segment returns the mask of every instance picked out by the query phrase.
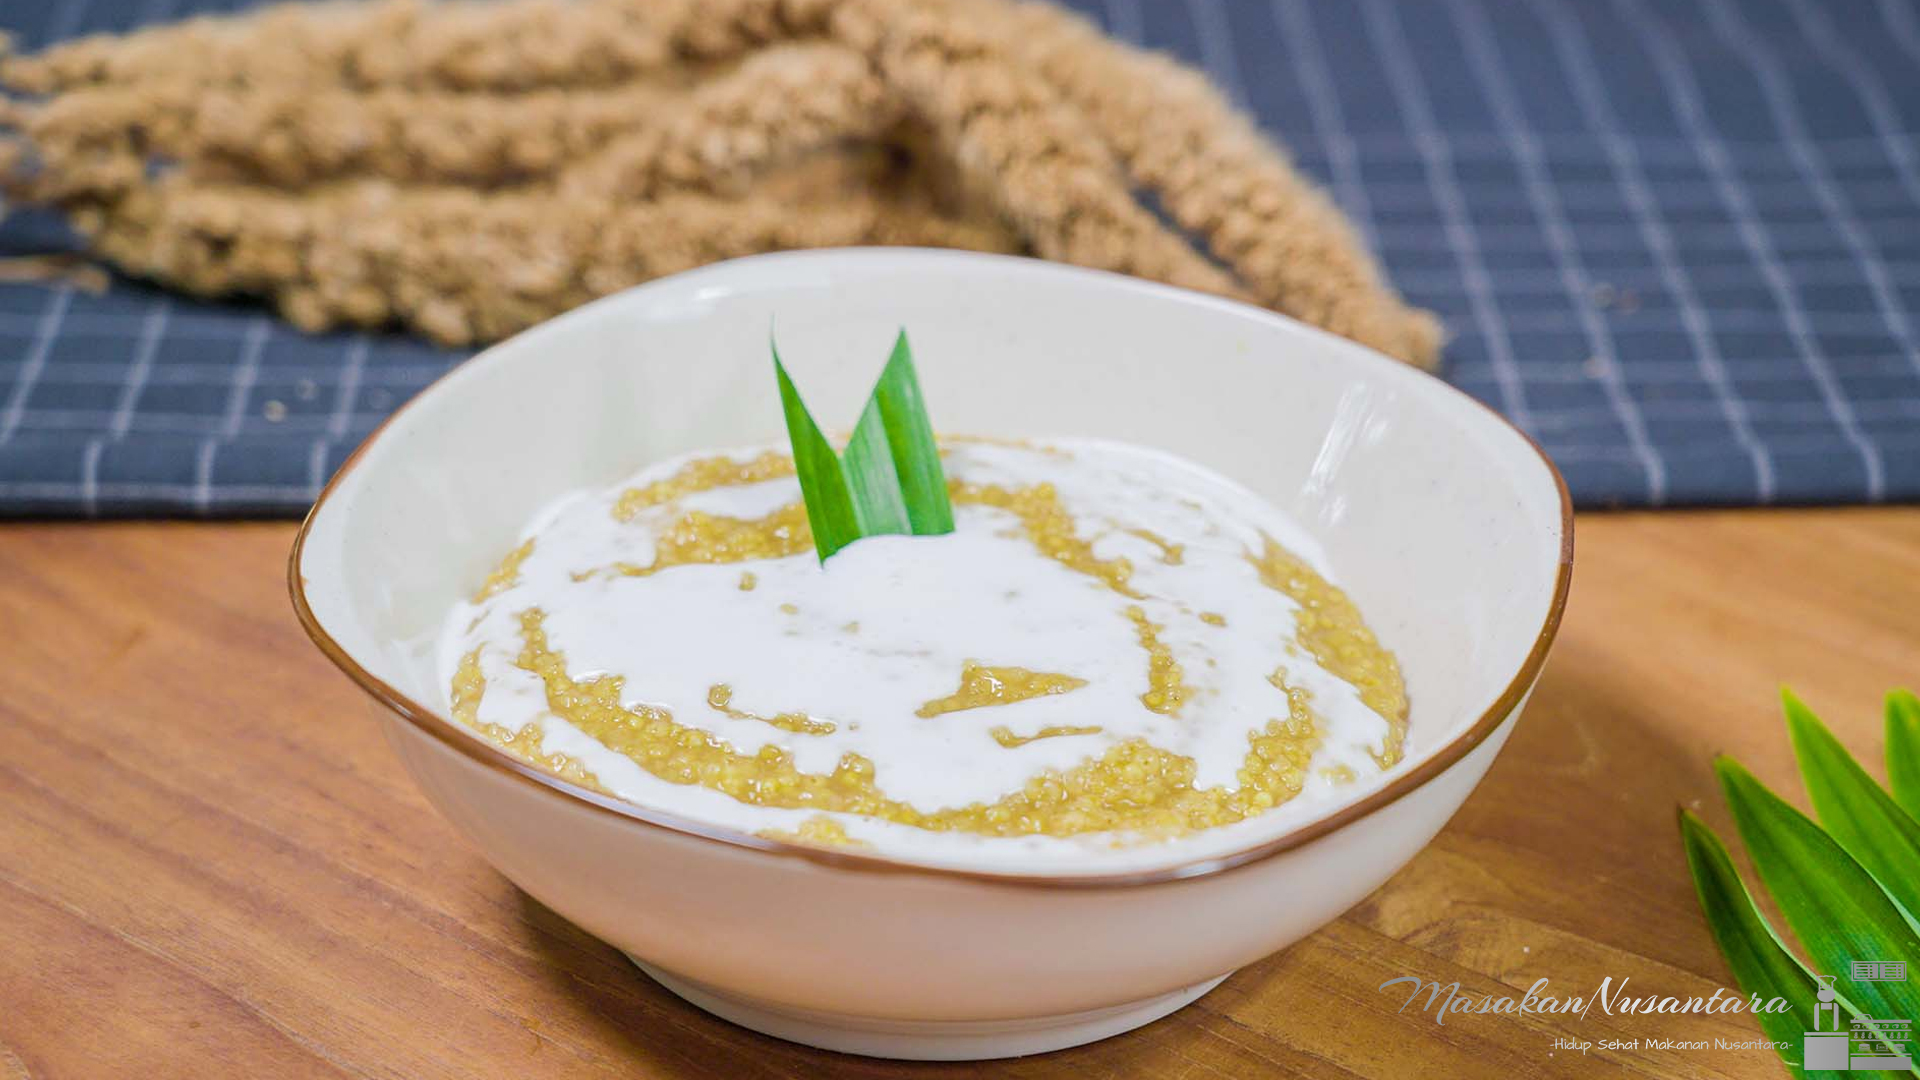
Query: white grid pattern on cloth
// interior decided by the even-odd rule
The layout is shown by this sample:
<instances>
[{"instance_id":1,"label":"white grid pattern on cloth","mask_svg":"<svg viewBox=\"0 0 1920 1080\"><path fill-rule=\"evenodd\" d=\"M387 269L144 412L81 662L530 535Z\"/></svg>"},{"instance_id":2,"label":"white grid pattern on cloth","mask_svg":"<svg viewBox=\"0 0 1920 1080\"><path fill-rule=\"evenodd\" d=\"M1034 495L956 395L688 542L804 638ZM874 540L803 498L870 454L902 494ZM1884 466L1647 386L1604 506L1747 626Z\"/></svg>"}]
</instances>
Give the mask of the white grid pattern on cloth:
<instances>
[{"instance_id":1,"label":"white grid pattern on cloth","mask_svg":"<svg viewBox=\"0 0 1920 1080\"><path fill-rule=\"evenodd\" d=\"M1474 322L1484 337L1499 388L1503 411L1524 427L1532 428L1533 420L1509 332L1503 323L1477 236L1471 228L1451 153L1415 81L1414 62L1397 19L1382 1L1359 0L1385 64L1387 79L1415 145L1419 148L1430 190L1441 211L1442 230L1459 264Z\"/></svg>"},{"instance_id":2,"label":"white grid pattern on cloth","mask_svg":"<svg viewBox=\"0 0 1920 1080\"><path fill-rule=\"evenodd\" d=\"M1920 61L1920 20L1905 0L1879 0L1878 5L1880 15L1903 49L1912 60Z\"/></svg>"},{"instance_id":3,"label":"white grid pattern on cloth","mask_svg":"<svg viewBox=\"0 0 1920 1080\"><path fill-rule=\"evenodd\" d=\"M1580 36L1550 0L1532 0L1534 8L1546 21L1555 55L1569 74L1570 87L1587 123L1599 136L1643 244L1657 266L1662 284L1680 301L1681 321L1700 374L1726 419L1732 435L1752 461L1758 502L1772 502L1775 486L1771 455L1752 429L1745 404L1734 389L1716 341L1707 308L1700 303L1687 273L1681 270L1673 236L1661 214L1631 139L1626 138L1595 70L1593 59Z\"/></svg>"},{"instance_id":4,"label":"white grid pattern on cloth","mask_svg":"<svg viewBox=\"0 0 1920 1080\"><path fill-rule=\"evenodd\" d=\"M1798 108L1772 54L1754 38L1749 27L1726 0L1707 0L1713 23L1757 75L1768 108L1783 133L1794 160L1825 213L1855 259L1890 330L1920 372L1920 355L1903 306L1894 298L1881 255L1866 237L1854 212L1810 144ZM1911 198L1920 186L1915 184L1905 152L1889 154Z\"/></svg>"},{"instance_id":5,"label":"white grid pattern on cloth","mask_svg":"<svg viewBox=\"0 0 1920 1080\"><path fill-rule=\"evenodd\" d=\"M1285 44L1300 74L1316 134L1326 146L1336 197L1344 204L1370 248L1377 252L1381 247L1379 230L1373 208L1373 200L1361 178L1358 150L1348 132L1335 86L1322 55L1324 50L1304 5L1309 0L1273 0L1272 7L1282 37L1295 39Z\"/></svg>"},{"instance_id":6,"label":"white grid pattern on cloth","mask_svg":"<svg viewBox=\"0 0 1920 1080\"><path fill-rule=\"evenodd\" d=\"M9 439L20 424L33 389L44 370L53 342L59 331L72 295L72 285L63 281L54 287L43 308L39 327L23 373L11 388L4 415L0 415L0 444ZM72 0L57 8L48 28L45 40L52 41L71 37L84 20L90 0Z\"/></svg>"},{"instance_id":7,"label":"white grid pattern on cloth","mask_svg":"<svg viewBox=\"0 0 1920 1080\"><path fill-rule=\"evenodd\" d=\"M1851 84L1864 105L1866 113L1900 177L1900 184L1909 200L1920 204L1920 168L1916 167L1912 148L1897 137L1899 125L1884 83L1835 32L1830 15L1804 0L1787 0L1797 24L1802 27L1817 53L1825 59L1829 66Z\"/></svg>"},{"instance_id":8,"label":"white grid pattern on cloth","mask_svg":"<svg viewBox=\"0 0 1920 1080\"><path fill-rule=\"evenodd\" d=\"M1329 188L1401 288L1450 324L1446 377L1513 417L1553 453L1586 506L1920 498L1920 138L1920 0L1882 0L1837 11L1810 0L1712 0L1701 9L1539 0L1067 0L1123 39L1167 50L1202 67ZM193 303L118 278L104 297L62 286L0 285L0 515L299 513L358 439L460 356L395 335L302 335L253 305ZM58 0L0 8L0 24L29 48L79 33L119 30L169 14L242 7L248 0ZM59 249L71 242L46 214L22 213L0 225L0 255Z\"/></svg>"},{"instance_id":9,"label":"white grid pattern on cloth","mask_svg":"<svg viewBox=\"0 0 1920 1080\"><path fill-rule=\"evenodd\" d=\"M1575 243L1558 195L1546 177L1545 166L1478 8L1463 10L1460 0L1447 0L1449 15L1462 32L1469 67L1479 79L1499 126L1511 141L1529 201L1539 221L1561 283L1570 295L1591 295L1593 283ZM1627 442L1645 473L1648 504L1658 506L1666 501L1666 469L1647 437L1645 424L1620 375L1612 334L1593 306L1584 304L1573 307L1610 407L1625 431Z\"/></svg>"},{"instance_id":10,"label":"white grid pattern on cloth","mask_svg":"<svg viewBox=\"0 0 1920 1080\"><path fill-rule=\"evenodd\" d=\"M53 289L38 319L32 342L9 394L4 414L0 414L0 442L7 441L20 426L25 416L27 402L45 368L54 342L62 327L65 314L72 298L72 289L68 283L62 282Z\"/></svg>"},{"instance_id":11,"label":"white grid pattern on cloth","mask_svg":"<svg viewBox=\"0 0 1920 1080\"><path fill-rule=\"evenodd\" d=\"M1868 501L1879 501L1885 494L1885 466L1879 449L1861 430L1851 402L1840 389L1820 343L1812 332L1808 316L1764 230L1758 226L1749 198L1733 178L1725 149L1706 120L1695 77L1678 56L1665 28L1655 25L1638 0L1616 0L1615 5L1639 34L1652 55L1665 85L1676 100L1678 111L1691 136L1701 141L1700 152L1718 191L1733 216L1741 236L1779 304L1788 329L1819 390L1820 397L1849 444L1857 451L1865 470Z\"/></svg>"}]
</instances>

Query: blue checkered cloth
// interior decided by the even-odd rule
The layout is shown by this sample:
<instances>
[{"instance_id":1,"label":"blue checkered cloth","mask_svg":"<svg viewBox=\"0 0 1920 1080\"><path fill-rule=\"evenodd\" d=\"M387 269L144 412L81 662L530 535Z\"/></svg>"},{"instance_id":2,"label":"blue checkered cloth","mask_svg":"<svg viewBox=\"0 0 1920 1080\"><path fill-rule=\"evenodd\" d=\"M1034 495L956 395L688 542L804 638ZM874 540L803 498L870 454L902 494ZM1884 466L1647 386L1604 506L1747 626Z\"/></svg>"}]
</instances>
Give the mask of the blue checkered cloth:
<instances>
[{"instance_id":1,"label":"blue checkered cloth","mask_svg":"<svg viewBox=\"0 0 1920 1080\"><path fill-rule=\"evenodd\" d=\"M1328 186L1412 301L1439 311L1451 330L1445 377L1517 421L1551 452L1583 506L1877 502L1920 497L1920 0L1072 0L1121 39L1166 49L1205 69ZM107 295L40 285L0 285L0 515L291 514L301 512L349 450L398 404L463 357L407 338L364 334L303 335L254 306L201 303L116 279ZM53 0L0 4L0 23L26 47L242 3L246 0ZM72 241L53 218L19 212L0 225L0 256L68 250Z\"/></svg>"}]
</instances>

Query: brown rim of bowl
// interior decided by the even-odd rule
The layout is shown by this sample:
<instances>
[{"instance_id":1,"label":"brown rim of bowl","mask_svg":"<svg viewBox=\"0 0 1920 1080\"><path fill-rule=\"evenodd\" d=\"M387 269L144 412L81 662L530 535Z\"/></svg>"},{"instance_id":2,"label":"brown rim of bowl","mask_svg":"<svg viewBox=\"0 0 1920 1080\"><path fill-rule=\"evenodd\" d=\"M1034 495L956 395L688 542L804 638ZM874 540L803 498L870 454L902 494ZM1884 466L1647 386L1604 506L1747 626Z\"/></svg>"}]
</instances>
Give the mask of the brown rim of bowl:
<instances>
[{"instance_id":1,"label":"brown rim of bowl","mask_svg":"<svg viewBox=\"0 0 1920 1080\"><path fill-rule=\"evenodd\" d=\"M1384 808L1444 773L1495 732L1532 688L1557 634L1570 589L1573 558L1573 510L1564 476L1534 439L1489 406L1428 373L1409 369L1468 399L1521 438L1531 448L1554 481L1559 501L1561 542L1553 594L1545 620L1519 670L1488 709L1472 725L1422 762L1364 797L1282 835L1238 851L1151 870L1104 875L1039 875L929 866L886 857L774 839L683 818L586 789L522 761L406 695L366 670L320 625L307 600L299 564L314 519L332 494L394 420L466 365L464 361L430 383L373 430L348 457L322 490L302 522L288 557L288 586L297 618L318 649L364 691L424 733L479 764L638 824L845 870L934 875L996 885L1059 888L1107 888L1157 884L1207 876L1238 868L1304 845Z\"/></svg>"}]
</instances>

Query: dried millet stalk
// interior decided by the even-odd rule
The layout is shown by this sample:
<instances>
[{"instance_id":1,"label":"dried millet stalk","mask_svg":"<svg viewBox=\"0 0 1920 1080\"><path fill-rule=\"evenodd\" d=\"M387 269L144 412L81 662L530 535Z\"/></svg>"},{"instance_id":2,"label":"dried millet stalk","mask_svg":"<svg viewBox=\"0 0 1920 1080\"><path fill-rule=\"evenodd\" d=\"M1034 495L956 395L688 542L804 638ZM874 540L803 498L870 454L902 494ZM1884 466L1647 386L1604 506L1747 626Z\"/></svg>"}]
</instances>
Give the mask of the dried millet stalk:
<instances>
[{"instance_id":1,"label":"dried millet stalk","mask_svg":"<svg viewBox=\"0 0 1920 1080\"><path fill-rule=\"evenodd\" d=\"M816 33L832 0L456 0L385 0L376 4L323 0L313 3L284 4L237 17L202 16L125 35L87 37L8 62L0 78L20 92L51 94L91 85L141 85L188 76L204 85L256 86L293 81L334 83L352 88L396 87L507 91L607 86L697 63L735 58L771 41Z\"/></svg>"},{"instance_id":2,"label":"dried millet stalk","mask_svg":"<svg viewBox=\"0 0 1920 1080\"><path fill-rule=\"evenodd\" d=\"M459 188L423 189L362 180L294 195L245 187L197 186L175 176L128 196L111 215L75 215L97 250L128 269L204 295L275 294L289 320L310 330L340 323L376 326L402 321L452 344L498 339L607 292L717 260L764 251L866 244L908 244L1011 252L1017 241L1002 229L941 215L913 190L894 191L867 168L831 161L800 175L770 179L736 199L681 193L641 205L523 193L486 195Z\"/></svg>"},{"instance_id":3,"label":"dried millet stalk","mask_svg":"<svg viewBox=\"0 0 1920 1080\"><path fill-rule=\"evenodd\" d=\"M1061 89L1126 164L1135 183L1156 191L1169 214L1185 229L1205 239L1214 255L1231 268L1257 302L1405 358L1433 357L1439 347L1440 326L1430 315L1409 308L1390 291L1338 208L1297 173L1279 152L1201 76L1163 57L1113 45L1086 22L1044 5L1021 5L1013 18L995 25L1003 40Z\"/></svg>"},{"instance_id":4,"label":"dried millet stalk","mask_svg":"<svg viewBox=\"0 0 1920 1080\"><path fill-rule=\"evenodd\" d=\"M640 197L662 188L699 186L714 177L724 177L831 148L835 143L878 139L899 121L902 110L869 64L855 52L829 44L774 45L744 61L735 73L691 92L684 107L672 112L663 122L621 134L563 174L561 191Z\"/></svg>"},{"instance_id":5,"label":"dried millet stalk","mask_svg":"<svg viewBox=\"0 0 1920 1080\"><path fill-rule=\"evenodd\" d=\"M116 157L165 157L198 178L293 188L353 175L375 175L398 181L496 187L548 179L568 168L571 186L639 198L662 186L693 185L764 163L802 155L843 139L878 137L899 117L883 85L862 57L824 42L775 45L749 56L733 70L690 88L669 90L646 85L566 92L547 89L511 94L384 89L360 92L331 87L206 87L190 80L140 87L113 85L75 89L21 115L18 123L46 167L34 196L45 201L112 193L124 180L124 167L100 172L97 166Z\"/></svg>"},{"instance_id":6,"label":"dried millet stalk","mask_svg":"<svg viewBox=\"0 0 1920 1080\"><path fill-rule=\"evenodd\" d=\"M672 93L643 85L572 93L542 90L516 95L462 95L440 91L308 89L274 86L243 90L180 83L151 87L102 86L75 90L55 98L23 120L22 129L51 176L62 179L64 188L43 190L42 197L55 199L83 192L106 193L85 178L84 161L113 153L164 157L199 178L294 188L354 174L378 175L401 181L493 187L528 182L606 146L613 138L655 116Z\"/></svg>"},{"instance_id":7,"label":"dried millet stalk","mask_svg":"<svg viewBox=\"0 0 1920 1080\"><path fill-rule=\"evenodd\" d=\"M1110 153L1039 77L995 54L973 26L898 2L874 45L882 72L913 108L949 141L961 169L984 179L989 195L1044 257L1126 272L1225 295L1239 295L1234 281L1167 230L1131 195Z\"/></svg>"},{"instance_id":8,"label":"dried millet stalk","mask_svg":"<svg viewBox=\"0 0 1920 1080\"><path fill-rule=\"evenodd\" d=\"M486 341L614 288L710 259L770 248L856 242L917 242L1018 250L1250 299L1425 365L1436 356L1437 324L1392 294L1338 212L1196 73L1105 39L1085 22L1050 7L988 0L517 0L480 3L382 2L294 6L73 43L0 64L0 84L45 98L0 102L0 124L21 134L0 148L0 177L11 196L65 207L102 255L132 270L200 292L267 295L302 325L406 323L448 342ZM1135 189L1152 190L1183 236L1139 202Z\"/></svg>"}]
</instances>

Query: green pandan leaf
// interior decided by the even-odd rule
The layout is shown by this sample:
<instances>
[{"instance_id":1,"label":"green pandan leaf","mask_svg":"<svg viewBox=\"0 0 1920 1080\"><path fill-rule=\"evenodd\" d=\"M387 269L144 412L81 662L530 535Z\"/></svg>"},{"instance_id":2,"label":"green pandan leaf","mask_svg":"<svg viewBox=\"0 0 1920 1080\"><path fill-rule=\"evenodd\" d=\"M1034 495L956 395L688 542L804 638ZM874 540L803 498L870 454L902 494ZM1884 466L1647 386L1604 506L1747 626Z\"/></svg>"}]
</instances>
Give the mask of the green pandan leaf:
<instances>
[{"instance_id":1,"label":"green pandan leaf","mask_svg":"<svg viewBox=\"0 0 1920 1080\"><path fill-rule=\"evenodd\" d=\"M816 425L774 350L774 360L798 477L821 562L854 540L875 535L936 535L953 531L952 511L939 453L903 330L843 453L837 456Z\"/></svg>"},{"instance_id":2,"label":"green pandan leaf","mask_svg":"<svg viewBox=\"0 0 1920 1080\"><path fill-rule=\"evenodd\" d=\"M854 504L860 527L860 536L912 534L913 530L904 492L880 412L875 406L877 391L858 421L840 458L840 465L850 490L856 494Z\"/></svg>"},{"instance_id":3,"label":"green pandan leaf","mask_svg":"<svg viewBox=\"0 0 1920 1080\"><path fill-rule=\"evenodd\" d=\"M1868 1017L1836 984L1833 997L1844 1014L1844 1024L1830 1014L1823 1026L1817 1010L1819 990L1817 975L1795 956L1758 909L1738 875L1722 842L1698 817L1682 809L1679 816L1683 842L1698 897L1710 929L1739 986L1766 1006L1778 999L1788 1004L1787 1012L1756 1012L1755 1019L1768 1039L1786 1045L1778 1052L1793 1077L1806 1076L1801 1063L1802 1036L1807 1032L1851 1028L1851 1021ZM1888 1044L1889 1054L1903 1052L1900 1044ZM1814 1075L1833 1075L1822 1070Z\"/></svg>"},{"instance_id":4,"label":"green pandan leaf","mask_svg":"<svg viewBox=\"0 0 1920 1080\"><path fill-rule=\"evenodd\" d=\"M1877 880L1885 892L1901 905L1909 918L1920 912L1920 823L1900 807L1865 771L1813 713L1789 691L1782 693L1790 736L1809 795L1825 831Z\"/></svg>"},{"instance_id":5,"label":"green pandan leaf","mask_svg":"<svg viewBox=\"0 0 1920 1080\"><path fill-rule=\"evenodd\" d=\"M1920 819L1920 699L1910 690L1893 690L1886 697L1885 749L1890 786L1894 799L1910 814Z\"/></svg>"},{"instance_id":6,"label":"green pandan leaf","mask_svg":"<svg viewBox=\"0 0 1920 1080\"><path fill-rule=\"evenodd\" d=\"M773 357L794 460L816 549L821 560L862 535L851 492L835 452L812 418L781 362L775 346Z\"/></svg>"},{"instance_id":7,"label":"green pandan leaf","mask_svg":"<svg viewBox=\"0 0 1920 1080\"><path fill-rule=\"evenodd\" d=\"M1903 961L1920 968L1920 931L1863 867L1807 817L1775 795L1738 763L1722 756L1714 766L1754 865L1816 969L1835 977L1836 989L1868 1018L1905 1019L1920 1017L1920 996L1910 982L1856 981L1849 974L1854 961Z\"/></svg>"},{"instance_id":8,"label":"green pandan leaf","mask_svg":"<svg viewBox=\"0 0 1920 1080\"><path fill-rule=\"evenodd\" d=\"M901 331L843 457L850 471L881 477L889 473L878 461L883 457L891 462L890 482L897 487L909 521L910 531L913 535L936 535L951 532L954 526L944 470L913 363L907 335Z\"/></svg>"},{"instance_id":9,"label":"green pandan leaf","mask_svg":"<svg viewBox=\"0 0 1920 1080\"><path fill-rule=\"evenodd\" d=\"M1754 904L1720 839L1695 815L1683 810L1678 817L1685 851L1699 900L1711 931L1740 988L1764 1004L1778 998L1789 1003L1790 1012L1756 1012L1755 1017L1767 1039L1786 1043L1792 1049L1781 1054L1794 1077L1804 1076L1798 1057L1803 1033L1817 1029L1815 1011L1819 985L1784 945Z\"/></svg>"}]
</instances>

